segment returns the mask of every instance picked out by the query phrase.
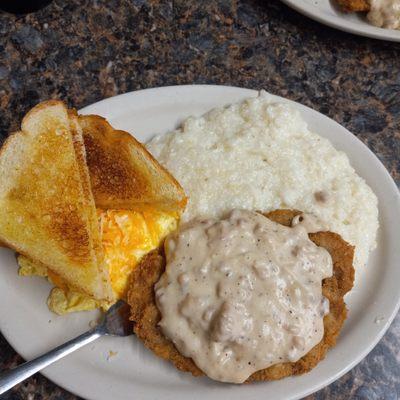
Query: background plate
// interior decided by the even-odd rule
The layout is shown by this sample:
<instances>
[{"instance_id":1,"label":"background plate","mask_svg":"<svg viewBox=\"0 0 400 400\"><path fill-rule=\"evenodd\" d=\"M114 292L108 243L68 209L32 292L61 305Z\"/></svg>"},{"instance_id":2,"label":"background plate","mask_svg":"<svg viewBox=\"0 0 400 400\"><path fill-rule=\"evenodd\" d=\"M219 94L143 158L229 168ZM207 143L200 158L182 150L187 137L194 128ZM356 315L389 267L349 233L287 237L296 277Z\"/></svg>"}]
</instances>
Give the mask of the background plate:
<instances>
[{"instance_id":1,"label":"background plate","mask_svg":"<svg viewBox=\"0 0 400 400\"><path fill-rule=\"evenodd\" d=\"M337 345L317 367L308 374L279 381L239 386L219 384L204 378L193 378L188 374L181 373L171 366L152 355L133 337L121 339L108 337L102 338L45 370L43 374L59 385L82 397L95 400L119 400L133 398L143 400L157 399L186 400L220 399L228 397L232 400L271 398L275 400L286 399L298 399L319 389L341 376L363 358L377 343L388 327L399 307L400 255L397 242L400 235L400 198L397 188L387 171L370 150L344 128L332 120L311 109L275 96L270 96L275 100L290 103L302 113L311 130L331 140L335 147L346 152L358 173L363 176L379 198L380 214L379 248L372 254L367 267L357 271L355 287L346 299L350 310L349 315ZM18 277L14 253L8 250L0 249L0 329L14 349L26 359L30 359L71 338L88 329L90 322L98 316L97 312L80 313L59 317L49 312L45 303L51 286L42 278ZM162 133L173 128L189 115L200 115L211 108L238 101L251 96L257 96L258 92L250 90L223 86L177 86L152 89L129 93L99 102L83 109L82 113L95 113L106 117L114 127L131 131L140 141L146 141L157 133ZM384 319L380 324L375 322L377 317ZM109 357L110 351L117 352L115 356Z\"/></svg>"},{"instance_id":2,"label":"background plate","mask_svg":"<svg viewBox=\"0 0 400 400\"><path fill-rule=\"evenodd\" d=\"M400 41L400 31L379 28L374 26L367 21L364 13L343 13L337 6L335 0L280 0L284 3L301 13L317 21L337 29L352 33L377 39L393 41Z\"/></svg>"}]
</instances>

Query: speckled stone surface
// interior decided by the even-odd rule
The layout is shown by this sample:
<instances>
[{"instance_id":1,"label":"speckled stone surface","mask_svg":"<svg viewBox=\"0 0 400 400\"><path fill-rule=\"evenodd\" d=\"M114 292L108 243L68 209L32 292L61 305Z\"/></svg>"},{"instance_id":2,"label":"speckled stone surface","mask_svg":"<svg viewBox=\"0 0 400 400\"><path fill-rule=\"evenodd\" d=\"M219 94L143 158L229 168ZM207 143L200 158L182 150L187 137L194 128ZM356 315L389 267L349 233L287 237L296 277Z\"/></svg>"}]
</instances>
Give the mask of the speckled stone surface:
<instances>
[{"instance_id":1,"label":"speckled stone surface","mask_svg":"<svg viewBox=\"0 0 400 400\"><path fill-rule=\"evenodd\" d=\"M150 87L181 84L204 83L232 85L260 89L301 102L327 115L347 127L374 151L390 172L399 186L400 179L400 43L390 43L354 36L325 27L298 14L276 0L211 0L207 1L181 0L170 1L122 0L57 0L43 10L27 16L14 16L0 12L0 133L2 141L9 132L17 129L22 115L37 102L50 98L60 98L77 108L120 93ZM306 399L335 399L392 400L400 398L400 319L399 315L385 336L365 360L339 380ZM24 399L34 400L45 399L72 400L76 397L59 388L39 374L0 398L5 400ZM23 362L0 335L0 369L9 368Z\"/></svg>"}]
</instances>

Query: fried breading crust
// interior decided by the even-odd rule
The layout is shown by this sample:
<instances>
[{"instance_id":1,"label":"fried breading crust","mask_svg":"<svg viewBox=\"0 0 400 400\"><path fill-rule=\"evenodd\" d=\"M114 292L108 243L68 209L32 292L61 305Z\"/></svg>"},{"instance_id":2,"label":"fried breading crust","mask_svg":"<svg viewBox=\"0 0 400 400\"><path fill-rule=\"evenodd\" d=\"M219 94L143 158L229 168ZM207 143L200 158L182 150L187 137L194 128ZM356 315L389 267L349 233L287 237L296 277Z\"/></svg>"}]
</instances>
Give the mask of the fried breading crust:
<instances>
[{"instance_id":1,"label":"fried breading crust","mask_svg":"<svg viewBox=\"0 0 400 400\"><path fill-rule=\"evenodd\" d=\"M370 10L370 4L368 0L337 0L339 4L343 9L344 10L350 12L366 12Z\"/></svg>"},{"instance_id":2,"label":"fried breading crust","mask_svg":"<svg viewBox=\"0 0 400 400\"><path fill-rule=\"evenodd\" d=\"M247 382L255 381L274 380L307 372L313 368L324 358L327 351L330 347L334 346L347 314L346 308L343 297L353 286L354 276L353 259L354 247L345 242L339 235L331 232L318 232L309 235L310 239L316 244L325 248L331 255L333 262L333 276L324 280L322 286L323 295L329 299L330 305L330 312L324 318L324 335L323 340L297 362L280 363L254 373L249 378ZM191 359L181 355L175 347L173 343L166 338L158 326L161 316L156 304L153 287L165 270L165 258L162 250L156 250L146 255L132 275L128 299L131 309L131 320L135 323L134 331L138 338L142 340L144 345L160 357L170 361L180 370L190 372L195 376L204 375ZM265 215L270 219L285 226L290 226L292 219L301 212L290 210L277 210Z\"/></svg>"}]
</instances>

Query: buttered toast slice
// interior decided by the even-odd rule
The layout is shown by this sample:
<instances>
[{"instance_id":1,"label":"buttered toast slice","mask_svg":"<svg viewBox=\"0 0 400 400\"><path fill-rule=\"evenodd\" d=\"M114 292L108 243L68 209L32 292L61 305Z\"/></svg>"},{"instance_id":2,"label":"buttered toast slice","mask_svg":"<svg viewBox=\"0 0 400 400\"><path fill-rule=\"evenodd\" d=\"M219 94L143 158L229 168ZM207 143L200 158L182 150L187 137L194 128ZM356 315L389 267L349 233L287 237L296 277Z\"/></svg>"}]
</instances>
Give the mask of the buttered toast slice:
<instances>
[{"instance_id":1,"label":"buttered toast slice","mask_svg":"<svg viewBox=\"0 0 400 400\"><path fill-rule=\"evenodd\" d=\"M104 118L93 115L79 117L79 123L82 129L87 156L87 160L91 181L92 190L97 207L103 208L144 210L150 208L166 211L183 211L187 200L184 192L179 184L168 171L163 168L150 154L143 145L126 132L114 129Z\"/></svg>"},{"instance_id":2,"label":"buttered toast slice","mask_svg":"<svg viewBox=\"0 0 400 400\"><path fill-rule=\"evenodd\" d=\"M95 206L91 190L82 133L76 114L69 112L61 101L49 101L40 104L32 109L23 119L21 130L10 136L0 150L0 240L9 247L37 262L45 265L68 284L99 300L113 300L113 295L107 271L103 265L103 257Z\"/></svg>"}]
</instances>

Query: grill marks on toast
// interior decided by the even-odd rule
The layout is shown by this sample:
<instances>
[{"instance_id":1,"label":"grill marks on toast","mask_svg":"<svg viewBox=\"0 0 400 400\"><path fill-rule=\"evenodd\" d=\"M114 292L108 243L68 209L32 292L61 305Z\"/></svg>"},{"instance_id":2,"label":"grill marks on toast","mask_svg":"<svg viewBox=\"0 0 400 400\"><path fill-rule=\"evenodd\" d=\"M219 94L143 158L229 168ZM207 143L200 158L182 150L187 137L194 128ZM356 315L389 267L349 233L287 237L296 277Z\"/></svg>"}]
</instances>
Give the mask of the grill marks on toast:
<instances>
[{"instance_id":1,"label":"grill marks on toast","mask_svg":"<svg viewBox=\"0 0 400 400\"><path fill-rule=\"evenodd\" d=\"M324 336L321 342L297 362L280 363L259 371L251 375L247 382L257 381L274 380L307 372L316 366L325 356L329 348L334 346L347 314L346 306L342 297L353 287L354 276L353 259L354 247L345 242L339 235L331 232L317 232L309 235L311 240L318 245L323 247L332 255L334 276L324 279L322 286L323 295L330 300L330 313L324 317ZM170 340L166 338L158 326L161 316L155 302L153 285L159 280L165 269L165 258L162 249L154 251L146 256L132 274L128 299L131 309L131 320L135 323L134 331L138 338L142 340L145 346L151 350L158 356L171 362L181 371L189 372L196 376L204 375L191 359L181 355ZM293 218L301 212L290 210L278 210L265 215L270 219L285 226L290 226Z\"/></svg>"}]
</instances>

